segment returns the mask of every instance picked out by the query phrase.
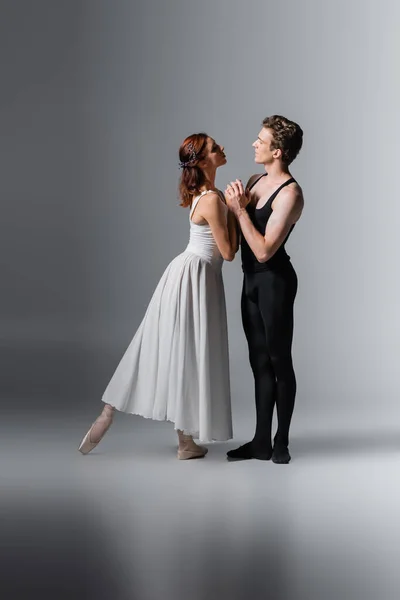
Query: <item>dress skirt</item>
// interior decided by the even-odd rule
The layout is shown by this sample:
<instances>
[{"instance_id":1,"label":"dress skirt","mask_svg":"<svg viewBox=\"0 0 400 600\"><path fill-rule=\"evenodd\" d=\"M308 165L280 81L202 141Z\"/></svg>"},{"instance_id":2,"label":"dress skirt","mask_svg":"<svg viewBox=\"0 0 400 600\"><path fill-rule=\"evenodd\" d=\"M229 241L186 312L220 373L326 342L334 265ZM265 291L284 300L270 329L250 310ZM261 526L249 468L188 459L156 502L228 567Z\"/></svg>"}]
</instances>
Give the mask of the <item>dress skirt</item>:
<instances>
[{"instance_id":1,"label":"dress skirt","mask_svg":"<svg viewBox=\"0 0 400 600\"><path fill-rule=\"evenodd\" d=\"M102 400L120 411L156 420L167 420L173 422L175 427L203 441L224 441L232 438L232 425L230 391L227 322L224 288L220 263L216 265L187 249L170 263L162 276L152 297L142 321L105 391Z\"/></svg>"}]
</instances>

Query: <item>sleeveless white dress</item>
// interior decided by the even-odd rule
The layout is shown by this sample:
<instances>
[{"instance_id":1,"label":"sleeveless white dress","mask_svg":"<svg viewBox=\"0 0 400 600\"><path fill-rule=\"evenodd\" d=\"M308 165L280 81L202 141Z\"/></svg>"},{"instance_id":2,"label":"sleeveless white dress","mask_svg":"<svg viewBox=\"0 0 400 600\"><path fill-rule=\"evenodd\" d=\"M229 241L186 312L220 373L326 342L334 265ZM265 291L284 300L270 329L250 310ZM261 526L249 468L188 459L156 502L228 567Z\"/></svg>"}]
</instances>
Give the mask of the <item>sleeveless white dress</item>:
<instances>
[{"instance_id":1,"label":"sleeveless white dress","mask_svg":"<svg viewBox=\"0 0 400 600\"><path fill-rule=\"evenodd\" d=\"M232 438L232 427L227 326L225 296L221 270L223 260L208 224L199 225L192 222L191 217L200 199L209 189L193 200L190 212L190 239L186 250L175 258L166 269L152 297L142 321L103 395L102 400L123 412L135 414L156 420L167 420L173 422L175 427L203 441L224 441ZM224 203L225 215L229 211Z\"/></svg>"}]
</instances>

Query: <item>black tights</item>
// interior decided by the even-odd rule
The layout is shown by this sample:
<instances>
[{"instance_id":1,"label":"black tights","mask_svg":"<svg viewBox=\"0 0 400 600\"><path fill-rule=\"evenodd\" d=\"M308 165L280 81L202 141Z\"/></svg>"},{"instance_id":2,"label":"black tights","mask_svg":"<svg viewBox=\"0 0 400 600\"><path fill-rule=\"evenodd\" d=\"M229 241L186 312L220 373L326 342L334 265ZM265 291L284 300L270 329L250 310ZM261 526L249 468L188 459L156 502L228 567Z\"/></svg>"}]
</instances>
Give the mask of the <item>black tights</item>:
<instances>
[{"instance_id":1,"label":"black tights","mask_svg":"<svg viewBox=\"0 0 400 600\"><path fill-rule=\"evenodd\" d=\"M244 275L241 306L244 331L248 342L250 362L255 381L256 417L256 430L252 445L255 450L268 452L271 447L271 432L273 411L276 403L278 427L274 440L276 445L288 446L290 424L294 407L296 391L296 381L292 361L291 350L293 334L293 307L297 289L297 277L293 266L289 263L278 271L267 271Z\"/></svg>"}]
</instances>

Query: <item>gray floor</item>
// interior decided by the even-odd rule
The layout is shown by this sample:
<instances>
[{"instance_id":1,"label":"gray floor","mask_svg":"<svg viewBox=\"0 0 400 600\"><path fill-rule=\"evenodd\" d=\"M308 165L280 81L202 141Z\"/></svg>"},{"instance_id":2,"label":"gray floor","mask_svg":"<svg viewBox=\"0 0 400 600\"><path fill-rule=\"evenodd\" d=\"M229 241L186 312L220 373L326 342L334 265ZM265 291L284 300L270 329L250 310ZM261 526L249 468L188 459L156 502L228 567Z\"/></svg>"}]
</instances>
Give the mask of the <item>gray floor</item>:
<instances>
[{"instance_id":1,"label":"gray floor","mask_svg":"<svg viewBox=\"0 0 400 600\"><path fill-rule=\"evenodd\" d=\"M250 435L251 423L243 423L236 427L236 442L212 444L205 460L177 461L173 426L118 414L112 427L98 448L85 458L77 452L77 445L94 415L59 414L58 418L32 414L19 419L19 427L3 426L2 440L8 453L2 453L3 506L3 577L10 599L31 598L33 589L42 598L71 599L150 600L178 598L217 600L267 599L280 600L398 600L400 585L398 558L400 551L400 429L374 428L372 422L356 432L321 422L318 426L296 421L293 429L291 449L293 457L291 465L280 466L259 461L227 463L224 453Z\"/></svg>"}]
</instances>

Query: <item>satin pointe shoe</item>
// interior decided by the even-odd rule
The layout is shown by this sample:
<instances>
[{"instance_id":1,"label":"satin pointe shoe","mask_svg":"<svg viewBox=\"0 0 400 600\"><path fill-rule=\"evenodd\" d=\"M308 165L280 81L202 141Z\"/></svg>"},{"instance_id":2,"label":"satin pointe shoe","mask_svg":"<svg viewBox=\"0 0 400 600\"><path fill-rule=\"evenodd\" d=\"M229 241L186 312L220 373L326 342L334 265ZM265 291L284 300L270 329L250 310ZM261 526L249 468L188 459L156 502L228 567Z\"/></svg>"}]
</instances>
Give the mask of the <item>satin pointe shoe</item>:
<instances>
[{"instance_id":1,"label":"satin pointe shoe","mask_svg":"<svg viewBox=\"0 0 400 600\"><path fill-rule=\"evenodd\" d=\"M85 455L92 451L100 442L111 425L113 420L114 410L112 407L105 406L101 414L92 425L84 437L78 449L81 453Z\"/></svg>"},{"instance_id":2,"label":"satin pointe shoe","mask_svg":"<svg viewBox=\"0 0 400 600\"><path fill-rule=\"evenodd\" d=\"M177 455L178 460L185 460L198 458L202 458L208 453L208 449L195 443L191 435L184 434L184 431L178 430L179 445Z\"/></svg>"}]
</instances>

